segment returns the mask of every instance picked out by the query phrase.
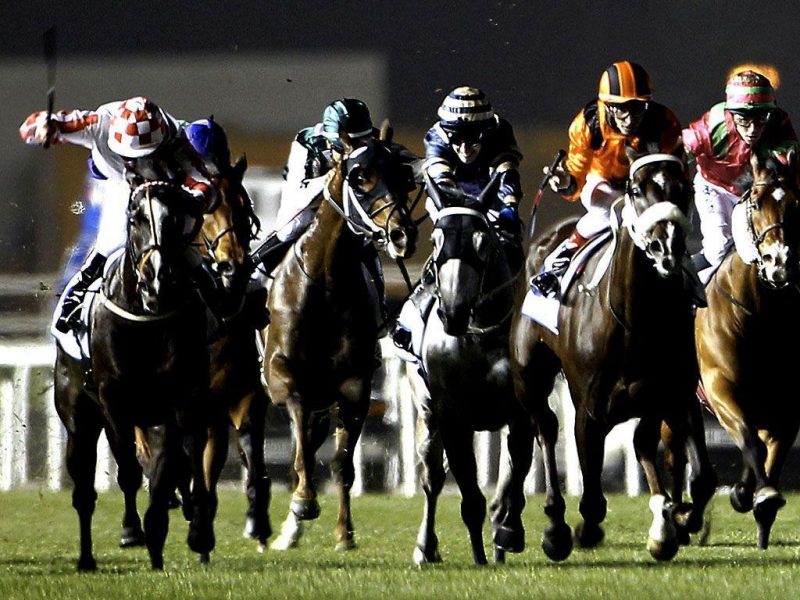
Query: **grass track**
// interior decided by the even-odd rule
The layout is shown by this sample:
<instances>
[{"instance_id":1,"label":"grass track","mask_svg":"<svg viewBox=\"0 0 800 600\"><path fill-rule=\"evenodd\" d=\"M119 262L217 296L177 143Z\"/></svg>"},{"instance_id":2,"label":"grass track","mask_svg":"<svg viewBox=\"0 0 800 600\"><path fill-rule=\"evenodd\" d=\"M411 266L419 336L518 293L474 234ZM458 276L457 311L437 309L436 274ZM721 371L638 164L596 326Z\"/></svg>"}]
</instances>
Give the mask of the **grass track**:
<instances>
[{"instance_id":1,"label":"grass track","mask_svg":"<svg viewBox=\"0 0 800 600\"><path fill-rule=\"evenodd\" d=\"M95 516L95 551L99 569L95 574L77 574L74 569L77 552L77 520L68 493L25 491L0 494L0 599L26 598L67 600L169 598L295 599L416 598L536 598L623 598L627 600L671 598L796 598L800 596L800 495L790 495L788 505L779 514L768 551L756 550L753 516L734 513L725 497L715 498L714 527L709 547L684 547L671 563L655 563L643 547L649 521L645 497L610 496L605 543L594 551L575 551L564 563L550 563L538 545L545 524L541 496L530 497L525 513L528 549L520 555L509 555L506 566L473 567L456 496L444 496L440 502L438 530L444 564L420 569L411 565L411 554L421 513L422 499L372 495L354 499L354 515L359 549L342 555L334 551L332 533L336 507L335 496L322 496L322 517L308 529L299 549L290 552L257 554L254 544L240 537L245 498L238 492L222 491L217 527L217 549L208 568L201 567L185 546L186 526L173 511L163 573L151 572L144 548L122 550L117 547L122 500L118 493L101 494ZM277 493L270 512L277 531L288 507L288 494ZM570 525L577 523L577 498L568 498ZM491 556L488 528L485 535L487 554Z\"/></svg>"}]
</instances>

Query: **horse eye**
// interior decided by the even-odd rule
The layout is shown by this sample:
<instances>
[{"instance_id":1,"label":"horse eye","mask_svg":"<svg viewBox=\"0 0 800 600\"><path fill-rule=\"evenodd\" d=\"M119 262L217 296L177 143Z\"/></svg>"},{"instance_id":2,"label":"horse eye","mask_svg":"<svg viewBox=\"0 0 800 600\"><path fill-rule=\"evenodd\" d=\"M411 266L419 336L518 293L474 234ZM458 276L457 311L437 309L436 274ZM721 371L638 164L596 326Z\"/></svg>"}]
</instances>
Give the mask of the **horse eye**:
<instances>
[{"instance_id":1,"label":"horse eye","mask_svg":"<svg viewBox=\"0 0 800 600\"><path fill-rule=\"evenodd\" d=\"M473 245L478 256L481 260L485 261L487 257L488 246L487 245L487 237L486 232L482 231L474 231L472 238Z\"/></svg>"},{"instance_id":2,"label":"horse eye","mask_svg":"<svg viewBox=\"0 0 800 600\"><path fill-rule=\"evenodd\" d=\"M434 229L431 236L431 240L433 245L433 256L435 260L441 251L443 246L444 238L444 234L441 229Z\"/></svg>"}]
</instances>

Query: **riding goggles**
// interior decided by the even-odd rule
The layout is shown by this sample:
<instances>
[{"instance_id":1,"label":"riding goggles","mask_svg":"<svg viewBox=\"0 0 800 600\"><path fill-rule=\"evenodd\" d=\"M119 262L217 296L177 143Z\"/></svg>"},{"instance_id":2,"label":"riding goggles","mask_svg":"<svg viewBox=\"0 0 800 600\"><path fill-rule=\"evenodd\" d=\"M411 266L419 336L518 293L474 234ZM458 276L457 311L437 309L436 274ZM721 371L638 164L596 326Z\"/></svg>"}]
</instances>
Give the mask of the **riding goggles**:
<instances>
[{"instance_id":1,"label":"riding goggles","mask_svg":"<svg viewBox=\"0 0 800 600\"><path fill-rule=\"evenodd\" d=\"M607 103L606 105L609 112L616 118L622 119L633 118L639 118L643 116L647 109L649 103L641 101L634 100L619 104L615 104Z\"/></svg>"},{"instance_id":2,"label":"riding goggles","mask_svg":"<svg viewBox=\"0 0 800 600\"><path fill-rule=\"evenodd\" d=\"M737 113L733 113L732 115L735 125L747 129L753 126L760 127L765 126L769 118L770 114L769 112L765 113L751 113L747 114Z\"/></svg>"}]
</instances>

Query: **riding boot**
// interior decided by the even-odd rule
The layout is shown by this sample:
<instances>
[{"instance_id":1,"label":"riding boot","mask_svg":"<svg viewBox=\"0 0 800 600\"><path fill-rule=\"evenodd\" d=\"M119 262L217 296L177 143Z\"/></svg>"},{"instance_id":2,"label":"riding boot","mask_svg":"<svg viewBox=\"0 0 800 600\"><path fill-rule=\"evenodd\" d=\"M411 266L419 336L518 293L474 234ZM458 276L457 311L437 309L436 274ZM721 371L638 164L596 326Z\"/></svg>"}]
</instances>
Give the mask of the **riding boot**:
<instances>
[{"instance_id":1,"label":"riding boot","mask_svg":"<svg viewBox=\"0 0 800 600\"><path fill-rule=\"evenodd\" d=\"M422 327L433 305L435 298L433 287L435 280L435 274L432 267L432 262L429 258L424 267L420 282L406 302L395 325L392 336L395 346L411 354L412 332L415 327Z\"/></svg>"},{"instance_id":2,"label":"riding boot","mask_svg":"<svg viewBox=\"0 0 800 600\"><path fill-rule=\"evenodd\" d=\"M207 336L209 340L217 340L227 332L226 317L230 317L228 310L228 299L227 294L221 287L218 280L210 270L208 264L204 261L200 261L191 271L190 276L199 294L212 318L208 324Z\"/></svg>"},{"instance_id":3,"label":"riding boot","mask_svg":"<svg viewBox=\"0 0 800 600\"><path fill-rule=\"evenodd\" d=\"M543 296L557 296L560 292L561 279L569 266L573 256L588 240L574 230L571 235L566 239L545 259L542 272L532 278L531 284L539 289Z\"/></svg>"},{"instance_id":4,"label":"riding boot","mask_svg":"<svg viewBox=\"0 0 800 600\"><path fill-rule=\"evenodd\" d=\"M246 320L253 325L256 330L262 330L270 323L270 315L269 310L266 305L267 299L267 289L259 282L255 280L250 280L247 285L242 312Z\"/></svg>"},{"instance_id":5,"label":"riding boot","mask_svg":"<svg viewBox=\"0 0 800 600\"><path fill-rule=\"evenodd\" d=\"M106 261L106 256L95 252L85 263L77 277L73 278L74 284L65 290L60 314L54 325L57 330L63 333L68 333L71 329L77 333L81 325L80 317L81 307L88 289L92 282L102 276L103 271Z\"/></svg>"},{"instance_id":6,"label":"riding boot","mask_svg":"<svg viewBox=\"0 0 800 600\"><path fill-rule=\"evenodd\" d=\"M692 256L686 255L683 260L681 266L684 288L688 294L692 305L694 309L707 307L707 300L705 292L705 287L698 276L698 272L703 269L711 266L702 253Z\"/></svg>"},{"instance_id":7,"label":"riding boot","mask_svg":"<svg viewBox=\"0 0 800 600\"><path fill-rule=\"evenodd\" d=\"M286 253L293 243L295 239L287 240L280 240L277 235L273 235L268 238L255 250L251 253L250 257L255 268L262 267L266 273L271 273L283 259Z\"/></svg>"}]
</instances>

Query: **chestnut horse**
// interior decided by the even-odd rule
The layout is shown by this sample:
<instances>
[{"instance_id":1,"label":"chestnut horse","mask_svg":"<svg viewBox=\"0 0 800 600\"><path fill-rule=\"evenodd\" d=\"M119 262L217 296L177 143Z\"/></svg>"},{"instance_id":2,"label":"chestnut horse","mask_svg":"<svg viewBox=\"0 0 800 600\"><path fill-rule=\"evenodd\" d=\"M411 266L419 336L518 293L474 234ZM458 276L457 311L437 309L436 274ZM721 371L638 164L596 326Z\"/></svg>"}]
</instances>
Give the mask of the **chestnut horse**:
<instances>
[{"instance_id":1,"label":"chestnut horse","mask_svg":"<svg viewBox=\"0 0 800 600\"><path fill-rule=\"evenodd\" d=\"M798 259L800 255L800 195L795 178L795 154L790 151L788 170L774 163L763 165L754 151L751 163L754 179L750 190L735 209L733 227L736 250L729 253L707 285L708 308L697 311L695 332L701 376L709 403L720 422L742 452L744 467L740 482L733 487L730 497L733 507L740 512L752 510L757 525L758 547L766 549L777 512L786 502L777 488L782 468L800 427L800 405L790 400L796 393L794 374L798 361L797 354L791 350L800 338L800 300Z\"/></svg>"},{"instance_id":2,"label":"chestnut horse","mask_svg":"<svg viewBox=\"0 0 800 600\"><path fill-rule=\"evenodd\" d=\"M417 452L421 462L420 477L426 500L413 557L415 564L441 562L435 526L436 505L445 481L444 452L462 496L461 514L468 531L475 565L487 564L482 532L486 511L486 500L478 484L476 460L473 445L474 431L496 431L508 425L509 471L492 503L495 555L497 561L502 563L506 551L521 552L525 544L521 514L525 503L523 484L531 465L534 435L530 417L515 399L509 361L509 334L517 276L511 272L499 238L487 220L485 201L495 182L490 182L478 198L441 192L425 173L428 193L439 210L433 215L432 256L434 308L428 316L421 341L420 363L409 363L407 368L417 408Z\"/></svg>"},{"instance_id":3,"label":"chestnut horse","mask_svg":"<svg viewBox=\"0 0 800 600\"><path fill-rule=\"evenodd\" d=\"M605 437L614 426L632 418L640 418L634 438L637 457L643 468L651 496L649 505L654 517L646 546L654 558L668 560L675 555L679 547L673 503L681 500L669 496L656 461L662 421L673 431L672 444L691 444L693 515L683 515L691 529L700 530L703 510L715 490L715 477L706 451L702 418L694 394L697 382L692 309L682 276L691 192L682 158L667 154L649 154L637 157L629 150L631 165L626 195L612 209L613 246L592 257L561 300L558 335L516 312L512 326L511 358L517 395L533 416L544 458L547 491L545 511L551 522L541 543L547 555L554 560L566 559L572 548L570 529L564 520L565 503L560 491L555 455L558 421L547 402L557 374L563 368L576 412L575 432L583 481L583 493L579 508L584 521L575 528L575 539L581 547L595 547L605 537L601 524L607 512L601 482ZM574 222L556 228L531 245L526 266L527 281L539 271L544 259L573 228ZM594 275L599 264L607 269L600 275Z\"/></svg>"},{"instance_id":4,"label":"chestnut horse","mask_svg":"<svg viewBox=\"0 0 800 600\"><path fill-rule=\"evenodd\" d=\"M205 309L190 282L186 250L203 223L203 206L177 186L163 181L138 182L134 177L129 201L127 241L123 252L109 264L105 281L91 310L90 367L96 389L96 398L88 394L86 366L58 348L55 370L55 403L68 432L67 467L74 482L73 503L80 521L80 550L78 570L94 570L97 565L92 552L91 522L96 500L94 486L97 438L104 427L120 467L120 483L126 494L125 527L138 527L138 514L128 514L128 494L134 495L142 476L134 460L134 427L165 426L165 448L153 457L149 507L145 516L145 540L153 568L163 569L163 549L167 533L169 501L186 463L187 452L194 481L204 482L202 456L213 411L208 401L208 354L205 343ZM211 508L213 494L203 485L193 485L188 543L191 549L206 557L215 544Z\"/></svg>"},{"instance_id":5,"label":"chestnut horse","mask_svg":"<svg viewBox=\"0 0 800 600\"><path fill-rule=\"evenodd\" d=\"M294 446L293 469L296 481L288 516L272 548L285 549L295 545L301 533L301 521L317 518L320 511L313 476L316 453L328 435L331 416L336 415L335 454L331 467L339 492L339 513L335 531L336 549L345 550L355 546L349 494L354 480L353 454L367 414L379 322L361 267L366 244L376 243L393 257L409 257L415 248L416 228L407 209L408 189L413 186L412 173L389 149L384 129L381 141L373 140L354 151L343 138L346 152L328 174L321 205L313 222L276 269L268 301L271 321L265 332L264 376L273 403L286 406L291 418Z\"/></svg>"}]
</instances>

